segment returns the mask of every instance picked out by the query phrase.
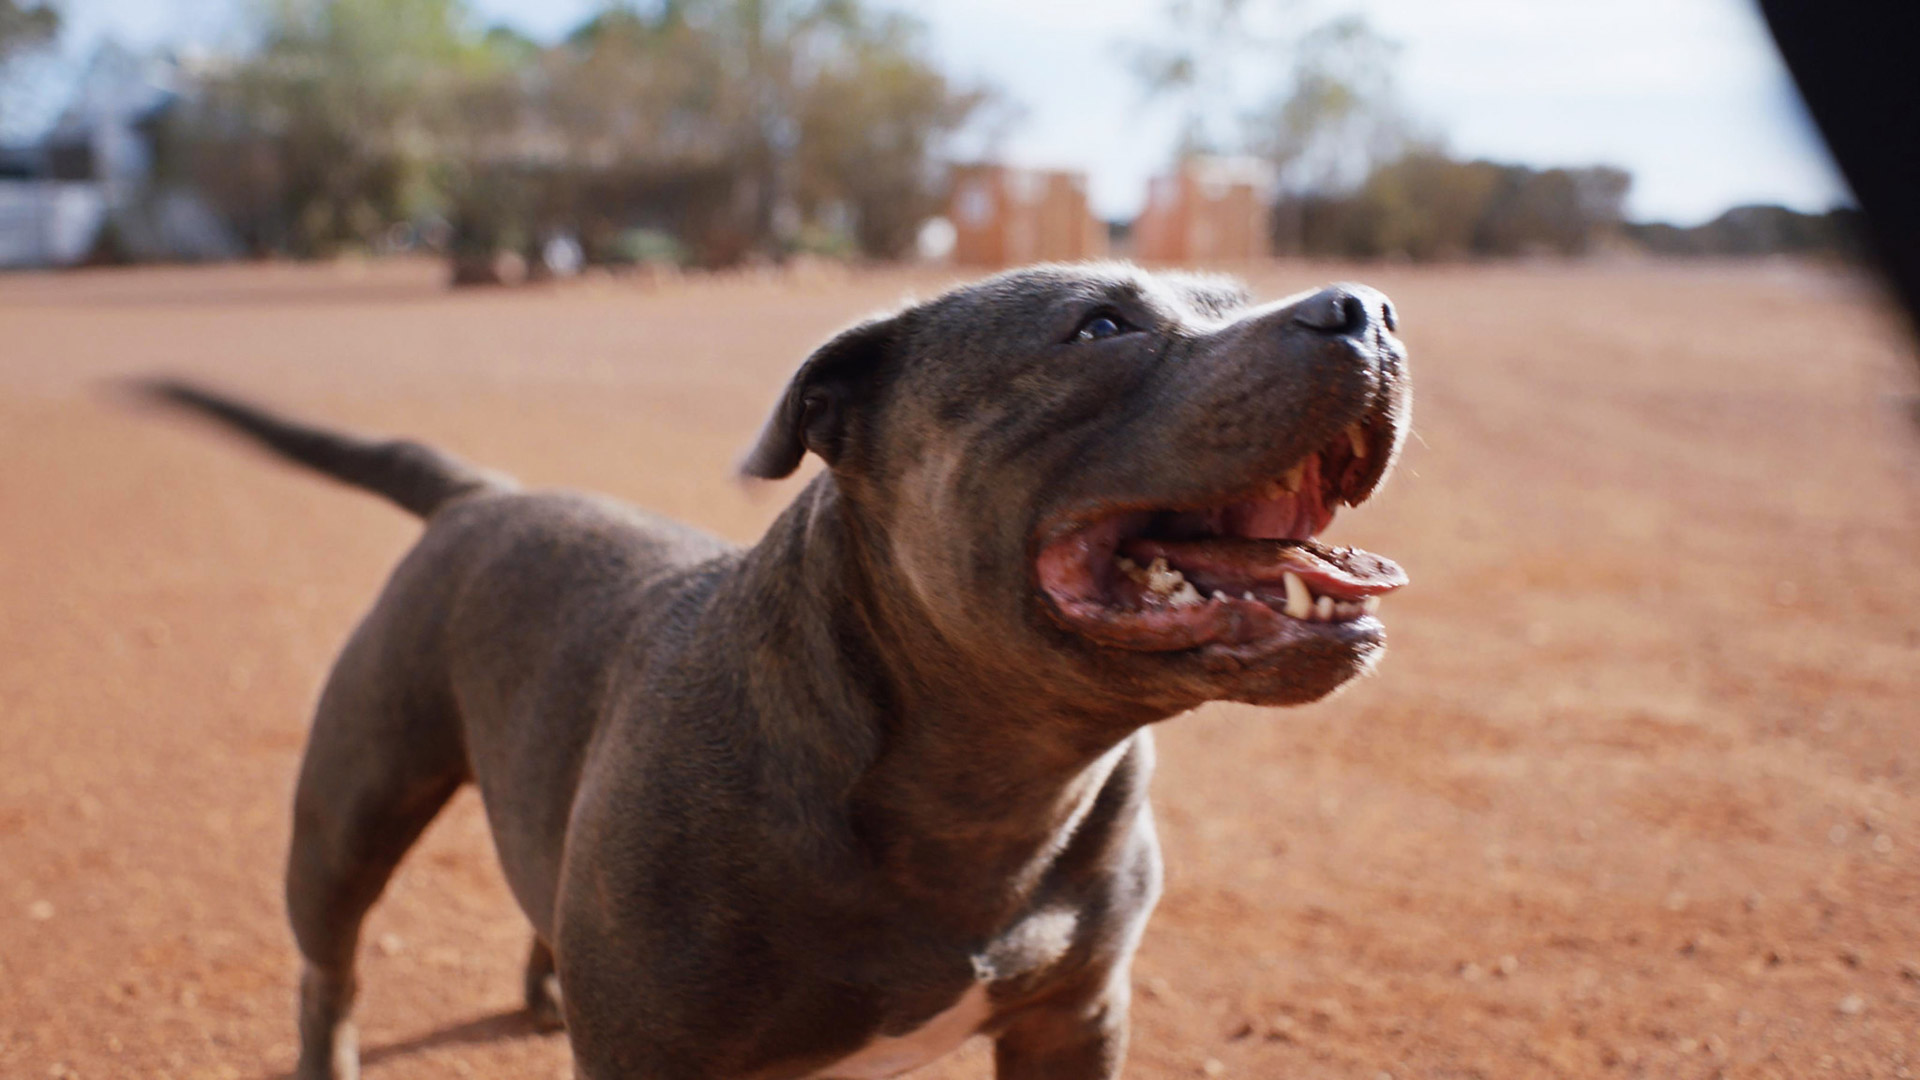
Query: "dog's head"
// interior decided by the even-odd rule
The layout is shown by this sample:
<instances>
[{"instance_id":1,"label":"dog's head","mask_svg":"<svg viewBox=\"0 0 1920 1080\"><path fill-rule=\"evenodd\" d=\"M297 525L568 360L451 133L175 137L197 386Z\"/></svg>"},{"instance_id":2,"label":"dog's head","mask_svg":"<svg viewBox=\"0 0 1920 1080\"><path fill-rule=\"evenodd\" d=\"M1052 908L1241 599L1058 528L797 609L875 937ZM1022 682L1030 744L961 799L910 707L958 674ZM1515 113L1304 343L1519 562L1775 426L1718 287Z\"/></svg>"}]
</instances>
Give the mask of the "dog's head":
<instances>
[{"instance_id":1,"label":"dog's head","mask_svg":"<svg viewBox=\"0 0 1920 1080\"><path fill-rule=\"evenodd\" d=\"M1018 672L1084 695L1110 696L1171 713L1214 698L1287 705L1319 698L1373 665L1384 645L1378 598L1406 581L1387 559L1317 542L1340 506L1363 502L1387 475L1406 433L1411 392L1391 304L1375 290L1346 284L1256 307L1237 284L1217 278L1153 275L1126 266L1040 267L1004 274L843 332L802 366L742 469L751 476L785 477L810 450L824 459L893 589L983 675Z\"/></svg>"}]
</instances>

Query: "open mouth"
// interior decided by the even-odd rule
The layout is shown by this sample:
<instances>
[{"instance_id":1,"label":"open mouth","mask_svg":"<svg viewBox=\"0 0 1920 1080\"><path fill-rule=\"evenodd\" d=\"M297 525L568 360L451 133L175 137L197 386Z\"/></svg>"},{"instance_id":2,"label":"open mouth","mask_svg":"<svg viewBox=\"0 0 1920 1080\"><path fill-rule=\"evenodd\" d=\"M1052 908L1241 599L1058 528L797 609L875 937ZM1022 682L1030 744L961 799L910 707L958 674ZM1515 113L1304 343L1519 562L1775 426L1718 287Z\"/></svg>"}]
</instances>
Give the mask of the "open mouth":
<instances>
[{"instance_id":1,"label":"open mouth","mask_svg":"<svg viewBox=\"0 0 1920 1080\"><path fill-rule=\"evenodd\" d=\"M1382 597L1407 583L1405 572L1389 559L1351 547L1332 547L1317 540L1341 505L1360 505L1386 472L1381 420L1351 423L1327 445L1251 489L1197 506L1123 508L1078 521L1043 544L1035 562L1039 583L1057 621L1102 644L1142 651L1174 651L1210 645L1266 646L1317 636L1370 637L1381 630L1376 616Z\"/></svg>"}]
</instances>

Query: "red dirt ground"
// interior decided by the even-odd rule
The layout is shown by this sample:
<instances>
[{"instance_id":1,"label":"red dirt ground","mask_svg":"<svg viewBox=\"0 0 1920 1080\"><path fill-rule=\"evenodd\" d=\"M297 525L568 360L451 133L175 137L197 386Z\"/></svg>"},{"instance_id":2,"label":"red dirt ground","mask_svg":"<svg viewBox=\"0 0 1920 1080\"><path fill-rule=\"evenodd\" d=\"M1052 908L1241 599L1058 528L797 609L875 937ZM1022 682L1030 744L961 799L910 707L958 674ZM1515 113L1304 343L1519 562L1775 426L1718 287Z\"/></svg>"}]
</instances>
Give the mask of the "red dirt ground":
<instances>
[{"instance_id":1,"label":"red dirt ground","mask_svg":"<svg viewBox=\"0 0 1920 1080\"><path fill-rule=\"evenodd\" d=\"M1522 266L1420 270L1281 265L1254 275L1267 297L1355 274L1396 296L1416 369L1418 436L1395 483L1334 533L1399 558L1416 583L1386 607L1394 646L1379 676L1322 705L1285 712L1214 706L1165 725L1156 791L1169 867L1168 891L1140 955L1132 1077L1907 1077L1920 1068L1920 450L1913 369L1897 327L1855 280L1796 267ZM308 707L332 652L417 528L386 505L279 467L203 430L118 407L96 381L129 370L187 372L330 421L422 436L537 483L601 489L750 541L794 487L754 496L729 483L728 467L802 353L848 319L942 283L935 276L825 274L448 294L431 265L111 272L0 278L0 1077L280 1077L292 1062L292 953L278 898L288 799ZM567 1075L564 1038L533 1035L513 1014L526 932L498 876L476 800L468 793L433 827L369 922L361 1015L369 1078ZM919 1075L927 1080L986 1077L979 1046Z\"/></svg>"}]
</instances>

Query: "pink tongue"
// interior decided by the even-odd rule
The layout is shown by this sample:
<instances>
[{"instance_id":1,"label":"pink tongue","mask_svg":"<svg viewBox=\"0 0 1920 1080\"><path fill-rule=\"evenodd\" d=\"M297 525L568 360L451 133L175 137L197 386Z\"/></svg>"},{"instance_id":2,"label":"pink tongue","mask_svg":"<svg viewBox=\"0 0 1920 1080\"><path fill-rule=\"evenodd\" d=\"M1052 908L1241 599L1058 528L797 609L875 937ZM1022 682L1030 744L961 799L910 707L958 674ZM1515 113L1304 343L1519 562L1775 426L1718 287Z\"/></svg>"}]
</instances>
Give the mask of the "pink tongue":
<instances>
[{"instance_id":1,"label":"pink tongue","mask_svg":"<svg viewBox=\"0 0 1920 1080\"><path fill-rule=\"evenodd\" d=\"M1393 561L1360 549L1331 547L1316 542L1222 537L1201 540L1171 541L1142 538L1129 539L1120 546L1121 553L1143 565L1161 557L1200 587L1234 592L1253 586L1282 586L1285 573L1292 572L1301 578L1314 593L1344 599L1356 599L1388 593L1408 583L1407 574Z\"/></svg>"}]
</instances>

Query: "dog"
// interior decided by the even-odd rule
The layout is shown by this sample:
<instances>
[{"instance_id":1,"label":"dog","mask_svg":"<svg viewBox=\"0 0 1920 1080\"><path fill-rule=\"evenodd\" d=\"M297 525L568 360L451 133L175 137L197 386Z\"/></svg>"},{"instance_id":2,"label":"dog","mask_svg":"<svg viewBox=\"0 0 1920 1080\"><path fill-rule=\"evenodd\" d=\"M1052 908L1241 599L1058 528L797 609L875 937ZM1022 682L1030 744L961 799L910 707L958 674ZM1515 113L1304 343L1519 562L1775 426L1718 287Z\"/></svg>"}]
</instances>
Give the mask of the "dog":
<instances>
[{"instance_id":1,"label":"dog","mask_svg":"<svg viewBox=\"0 0 1920 1080\"><path fill-rule=\"evenodd\" d=\"M1391 469L1407 432L1411 387L1392 305L1371 288L1343 284L1258 307L1230 280L1096 265L1014 270L849 328L811 354L793 377L740 468L750 478L788 477L811 452L826 465L750 549L601 497L532 491L423 445L326 432L177 380L143 383L146 394L216 419L287 458L383 496L426 520L424 531L339 654L320 698L297 784L285 896L303 965L299 1009L301 1080L355 1077L354 958L362 920L406 850L459 786L477 783L504 873L535 932L524 985L530 1010L565 1029L585 1080L871 1080L917 1068L977 1034L992 1037L998 1080L1112 1080L1127 1048L1130 960L1159 893L1162 869L1148 800L1153 724L1215 699L1287 706L1319 699L1375 665L1385 645L1378 602L1407 579L1385 558L1317 541L1339 507L1367 500Z\"/></svg>"}]
</instances>

